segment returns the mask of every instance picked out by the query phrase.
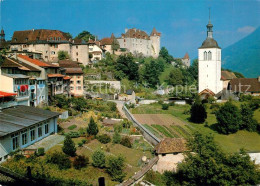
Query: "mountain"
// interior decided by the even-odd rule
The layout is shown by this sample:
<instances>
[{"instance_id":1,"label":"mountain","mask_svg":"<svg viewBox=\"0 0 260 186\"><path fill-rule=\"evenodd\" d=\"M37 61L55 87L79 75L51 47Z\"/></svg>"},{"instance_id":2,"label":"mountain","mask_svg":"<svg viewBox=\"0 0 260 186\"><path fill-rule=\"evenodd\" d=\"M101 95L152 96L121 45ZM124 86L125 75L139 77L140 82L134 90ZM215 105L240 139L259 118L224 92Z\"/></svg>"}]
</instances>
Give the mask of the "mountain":
<instances>
[{"instance_id":1,"label":"mountain","mask_svg":"<svg viewBox=\"0 0 260 186\"><path fill-rule=\"evenodd\" d=\"M232 71L236 71L241 73L246 77L256 77L260 76L260 27L254 31L254 32L242 39L230 46L222 50L222 64L223 68L231 69Z\"/></svg>"}]
</instances>

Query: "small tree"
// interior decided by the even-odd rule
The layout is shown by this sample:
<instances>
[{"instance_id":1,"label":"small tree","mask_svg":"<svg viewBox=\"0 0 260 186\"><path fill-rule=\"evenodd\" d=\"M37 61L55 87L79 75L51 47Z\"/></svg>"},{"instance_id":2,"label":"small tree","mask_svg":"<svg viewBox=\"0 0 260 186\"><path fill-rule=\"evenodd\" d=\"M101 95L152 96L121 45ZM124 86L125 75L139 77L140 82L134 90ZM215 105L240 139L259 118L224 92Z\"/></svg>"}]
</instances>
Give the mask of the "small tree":
<instances>
[{"instance_id":1,"label":"small tree","mask_svg":"<svg viewBox=\"0 0 260 186\"><path fill-rule=\"evenodd\" d=\"M63 152L68 155L73 157L74 156L76 155L76 149L75 145L73 141L69 135L68 134L65 138L63 147L62 148Z\"/></svg>"},{"instance_id":2,"label":"small tree","mask_svg":"<svg viewBox=\"0 0 260 186\"><path fill-rule=\"evenodd\" d=\"M123 182L121 181L123 181L125 176L126 176L126 173L123 172L123 170L125 166L125 161L123 157L122 156L116 157L110 156L108 157L107 170L108 174L110 175L113 181Z\"/></svg>"},{"instance_id":3,"label":"small tree","mask_svg":"<svg viewBox=\"0 0 260 186\"><path fill-rule=\"evenodd\" d=\"M97 137L97 138L101 143L106 144L110 142L111 141L111 137L107 134L103 134L98 136Z\"/></svg>"},{"instance_id":4,"label":"small tree","mask_svg":"<svg viewBox=\"0 0 260 186\"><path fill-rule=\"evenodd\" d=\"M245 129L249 131L253 132L257 130L257 124L258 124L256 120L254 118L253 120L254 112L248 104L242 104L241 107L241 121L242 119L241 129Z\"/></svg>"},{"instance_id":5,"label":"small tree","mask_svg":"<svg viewBox=\"0 0 260 186\"><path fill-rule=\"evenodd\" d=\"M59 169L66 169L71 167L71 162L68 156L63 153L61 153L56 151L50 154L47 154L45 158L46 162L49 163L58 165Z\"/></svg>"},{"instance_id":6,"label":"small tree","mask_svg":"<svg viewBox=\"0 0 260 186\"><path fill-rule=\"evenodd\" d=\"M120 144L129 148L133 147L132 146L132 144L130 138L128 136L124 136L121 140Z\"/></svg>"},{"instance_id":7,"label":"small tree","mask_svg":"<svg viewBox=\"0 0 260 186\"><path fill-rule=\"evenodd\" d=\"M168 104L162 104L162 109L164 110L168 110L169 106Z\"/></svg>"},{"instance_id":8,"label":"small tree","mask_svg":"<svg viewBox=\"0 0 260 186\"><path fill-rule=\"evenodd\" d=\"M216 113L216 117L218 122L218 128L220 132L224 134L228 134L237 132L240 128L241 119L241 115L238 108L234 105L233 105L231 101L227 101Z\"/></svg>"},{"instance_id":9,"label":"small tree","mask_svg":"<svg viewBox=\"0 0 260 186\"><path fill-rule=\"evenodd\" d=\"M105 167L105 156L104 152L98 150L94 152L92 156L92 161L93 161L92 163L94 167L102 168Z\"/></svg>"},{"instance_id":10,"label":"small tree","mask_svg":"<svg viewBox=\"0 0 260 186\"><path fill-rule=\"evenodd\" d=\"M113 136L113 143L115 144L119 144L121 140L121 137L119 133L117 132L115 132Z\"/></svg>"},{"instance_id":11,"label":"small tree","mask_svg":"<svg viewBox=\"0 0 260 186\"><path fill-rule=\"evenodd\" d=\"M191 107L190 112L191 115L190 120L195 123L201 123L205 122L206 118L207 118L207 114L205 106L204 106L198 96L196 100L194 103Z\"/></svg>"},{"instance_id":12,"label":"small tree","mask_svg":"<svg viewBox=\"0 0 260 186\"><path fill-rule=\"evenodd\" d=\"M73 162L73 165L75 169L80 169L84 167L86 167L89 162L89 158L84 156L78 155L80 156L77 156Z\"/></svg>"},{"instance_id":13,"label":"small tree","mask_svg":"<svg viewBox=\"0 0 260 186\"><path fill-rule=\"evenodd\" d=\"M98 133L99 132L98 127L93 118L92 116L90 119L90 121L88 125L87 131L88 135L92 135L96 136Z\"/></svg>"},{"instance_id":14,"label":"small tree","mask_svg":"<svg viewBox=\"0 0 260 186\"><path fill-rule=\"evenodd\" d=\"M58 59L61 60L69 59L69 55L67 51L59 51L58 54Z\"/></svg>"}]
</instances>

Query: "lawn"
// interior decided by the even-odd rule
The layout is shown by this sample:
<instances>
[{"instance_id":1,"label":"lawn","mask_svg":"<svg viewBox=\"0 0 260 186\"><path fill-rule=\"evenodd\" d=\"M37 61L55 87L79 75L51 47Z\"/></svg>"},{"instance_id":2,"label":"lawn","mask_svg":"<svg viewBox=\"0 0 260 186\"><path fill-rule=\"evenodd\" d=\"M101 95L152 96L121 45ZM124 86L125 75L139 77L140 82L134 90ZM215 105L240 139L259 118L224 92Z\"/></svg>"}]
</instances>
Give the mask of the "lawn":
<instances>
[{"instance_id":1,"label":"lawn","mask_svg":"<svg viewBox=\"0 0 260 186\"><path fill-rule=\"evenodd\" d=\"M181 127L185 129L185 131L190 131L191 132L196 130L204 134L210 134L210 133L214 135L215 140L225 152L238 152L242 148L249 152L260 152L260 136L257 132L239 131L234 134L227 135L223 135L214 130L209 127L207 127L203 124L196 124L189 121L189 114L183 114L190 109L190 105L180 105L170 106L168 110L162 110L160 104L156 103L154 104L137 106L139 107L130 110L134 114L170 114L180 120L184 123L189 125L182 125ZM210 126L217 123L216 118L211 109L209 109L210 105L207 105L208 118L207 119L208 125ZM182 136L187 137L190 135L183 131L175 126L170 129L175 128L175 132L181 133ZM257 109L254 114L258 122L260 122L260 109ZM235 102L236 105L239 106L243 103L240 102Z\"/></svg>"}]
</instances>

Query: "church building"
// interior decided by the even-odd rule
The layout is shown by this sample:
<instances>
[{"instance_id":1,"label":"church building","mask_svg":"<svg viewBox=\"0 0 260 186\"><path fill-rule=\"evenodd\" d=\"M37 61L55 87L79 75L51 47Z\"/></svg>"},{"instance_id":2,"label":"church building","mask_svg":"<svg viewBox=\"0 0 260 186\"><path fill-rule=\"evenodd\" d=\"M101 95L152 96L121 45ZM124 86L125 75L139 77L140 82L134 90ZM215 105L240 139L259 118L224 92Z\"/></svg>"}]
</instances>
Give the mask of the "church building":
<instances>
[{"instance_id":1,"label":"church building","mask_svg":"<svg viewBox=\"0 0 260 186\"><path fill-rule=\"evenodd\" d=\"M223 88L223 83L221 80L221 49L218 44L216 40L214 40L213 35L213 26L209 18L209 21L206 27L207 27L207 36L206 40L202 43L201 47L199 47L198 52L198 67L199 93L206 92L210 92L215 94L213 95L215 95L221 92Z\"/></svg>"}]
</instances>

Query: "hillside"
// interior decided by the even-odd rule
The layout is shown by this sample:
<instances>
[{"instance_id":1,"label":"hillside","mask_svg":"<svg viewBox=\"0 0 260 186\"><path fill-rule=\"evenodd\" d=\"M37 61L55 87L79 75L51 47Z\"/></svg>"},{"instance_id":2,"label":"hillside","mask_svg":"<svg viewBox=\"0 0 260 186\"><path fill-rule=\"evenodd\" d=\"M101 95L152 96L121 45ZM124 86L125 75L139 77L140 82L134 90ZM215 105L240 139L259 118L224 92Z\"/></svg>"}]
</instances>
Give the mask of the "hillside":
<instances>
[{"instance_id":1,"label":"hillside","mask_svg":"<svg viewBox=\"0 0 260 186\"><path fill-rule=\"evenodd\" d=\"M259 66L260 60L260 27L259 27L252 33L246 37L237 42L230 46L222 50L222 54L223 68L227 68L232 70L233 71L241 72L246 77L258 77L260 74L260 64Z\"/></svg>"}]
</instances>

